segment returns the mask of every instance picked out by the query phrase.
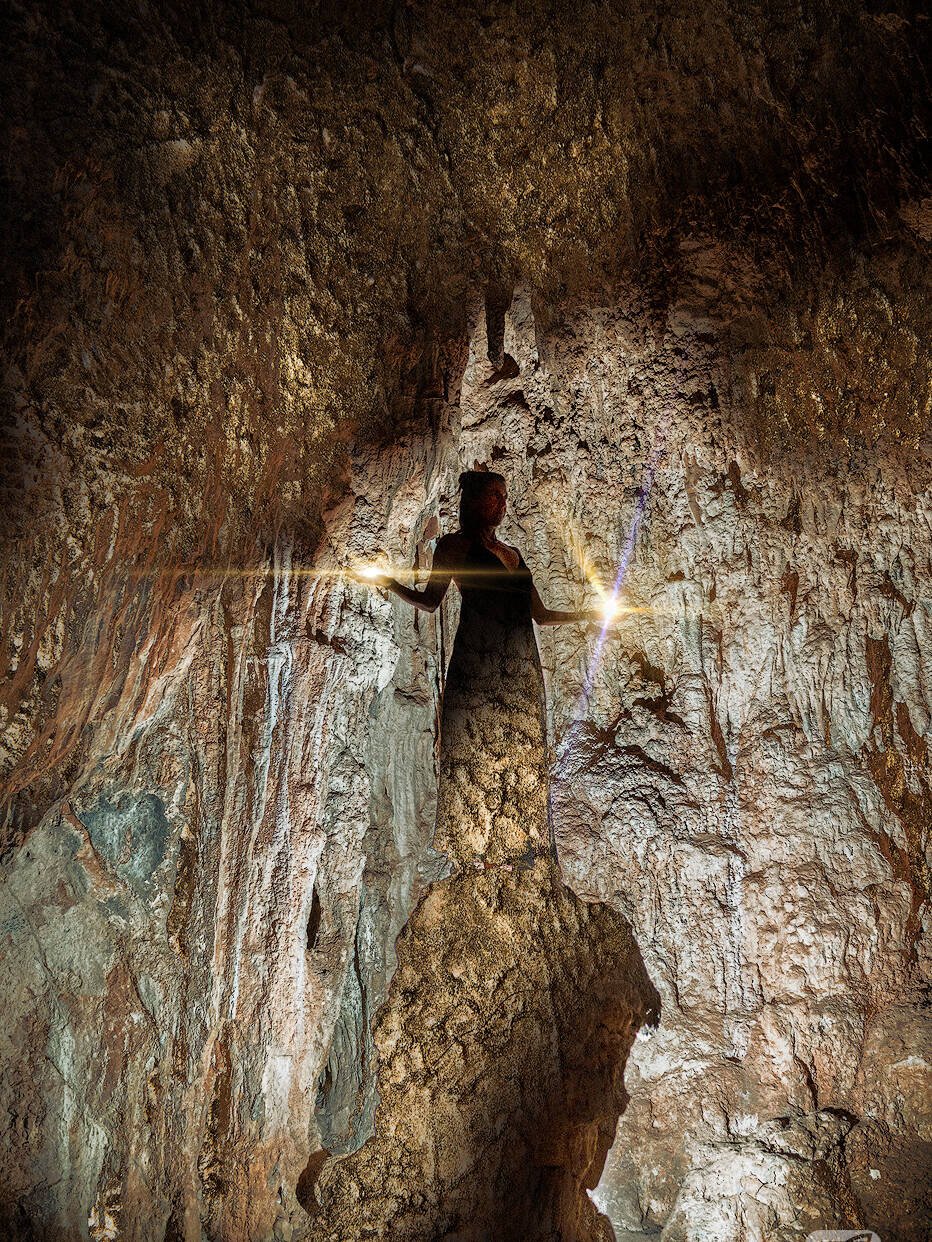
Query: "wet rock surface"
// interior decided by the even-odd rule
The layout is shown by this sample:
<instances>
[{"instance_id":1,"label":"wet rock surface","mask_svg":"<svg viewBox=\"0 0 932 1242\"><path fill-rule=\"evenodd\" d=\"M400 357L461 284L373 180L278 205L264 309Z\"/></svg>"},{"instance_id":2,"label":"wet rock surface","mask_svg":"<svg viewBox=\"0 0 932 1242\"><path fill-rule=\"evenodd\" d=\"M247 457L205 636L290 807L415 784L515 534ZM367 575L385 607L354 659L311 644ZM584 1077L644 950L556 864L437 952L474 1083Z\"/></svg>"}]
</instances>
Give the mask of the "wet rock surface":
<instances>
[{"instance_id":1,"label":"wet rock surface","mask_svg":"<svg viewBox=\"0 0 932 1242\"><path fill-rule=\"evenodd\" d=\"M378 1108L405 1117L389 1081L406 1057L402 975L425 1025L449 1000L428 985L458 948L417 920L458 897L484 928L501 902L542 979L546 1027L589 1076L589 1017L614 1013L619 1058L634 1032L618 1009L635 940L663 1008L659 1029L630 1049L619 1130L594 1199L617 1231L684 1239L803 1239L811 1228L866 1223L894 1242L928 1235L930 690L929 191L921 144L928 127L927 22L917 6L658 6L427 5L113 7L78 3L11 7L4 13L4 377L0 762L3 778L2 973L2 1227L23 1239L299 1239L330 1227L304 1209L318 1192L349 1223L349 1168L365 1186L394 1159ZM550 706L555 827L563 884L480 876L445 880L433 840L439 700L457 609L426 619L344 580L345 565L375 555L425 567L435 535L455 524L455 474L478 459L506 472L512 497L509 528L552 607L594 604L586 567L610 583L621 565L628 615L602 645L573 629L541 635ZM550 1085L567 1080L543 1051L534 1109L563 1137L548 1154L553 1216L588 1237L606 1228L581 1196L623 1097L615 1078L598 1109L555 1109ZM421 1189L498 1208L484 1167L459 1188L428 1173L428 1138L410 1135ZM592 999L574 1049L564 998L577 965ZM365 1212L401 1221L414 1185ZM462 996L483 982L466 958ZM533 909L555 935L537 939Z\"/></svg>"}]
</instances>

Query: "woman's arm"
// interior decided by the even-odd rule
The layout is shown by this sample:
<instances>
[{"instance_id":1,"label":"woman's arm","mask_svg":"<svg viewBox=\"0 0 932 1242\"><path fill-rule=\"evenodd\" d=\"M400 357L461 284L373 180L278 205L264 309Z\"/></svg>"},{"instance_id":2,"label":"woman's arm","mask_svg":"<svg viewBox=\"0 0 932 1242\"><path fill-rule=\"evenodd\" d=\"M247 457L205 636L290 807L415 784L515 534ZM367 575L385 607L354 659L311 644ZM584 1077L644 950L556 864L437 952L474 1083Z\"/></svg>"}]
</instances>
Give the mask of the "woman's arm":
<instances>
[{"instance_id":1,"label":"woman's arm","mask_svg":"<svg viewBox=\"0 0 932 1242\"><path fill-rule=\"evenodd\" d=\"M544 605L538 592L536 586L532 586L532 616L534 621L541 626L583 622L602 624L604 618L597 610L563 611L549 609Z\"/></svg>"},{"instance_id":2,"label":"woman's arm","mask_svg":"<svg viewBox=\"0 0 932 1242\"><path fill-rule=\"evenodd\" d=\"M426 584L422 590L407 586L391 578L377 583L420 610L432 613L439 607L452 579L452 562L449 552L442 539L435 550L430 576Z\"/></svg>"}]
</instances>

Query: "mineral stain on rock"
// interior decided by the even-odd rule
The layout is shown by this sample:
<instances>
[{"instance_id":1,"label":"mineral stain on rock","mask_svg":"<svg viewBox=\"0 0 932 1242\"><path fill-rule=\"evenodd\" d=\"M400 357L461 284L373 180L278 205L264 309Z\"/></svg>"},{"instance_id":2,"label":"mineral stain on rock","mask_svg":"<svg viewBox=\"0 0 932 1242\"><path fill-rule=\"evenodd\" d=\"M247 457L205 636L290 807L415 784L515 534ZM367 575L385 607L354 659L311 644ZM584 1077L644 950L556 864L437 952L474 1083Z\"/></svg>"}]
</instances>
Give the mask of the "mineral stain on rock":
<instances>
[{"instance_id":1,"label":"mineral stain on rock","mask_svg":"<svg viewBox=\"0 0 932 1242\"><path fill-rule=\"evenodd\" d=\"M162 801L155 794L119 792L110 796L101 796L92 806L77 813L85 828L97 853L112 869L117 876L142 895L152 893L155 873L165 858L169 847L171 832Z\"/></svg>"}]
</instances>

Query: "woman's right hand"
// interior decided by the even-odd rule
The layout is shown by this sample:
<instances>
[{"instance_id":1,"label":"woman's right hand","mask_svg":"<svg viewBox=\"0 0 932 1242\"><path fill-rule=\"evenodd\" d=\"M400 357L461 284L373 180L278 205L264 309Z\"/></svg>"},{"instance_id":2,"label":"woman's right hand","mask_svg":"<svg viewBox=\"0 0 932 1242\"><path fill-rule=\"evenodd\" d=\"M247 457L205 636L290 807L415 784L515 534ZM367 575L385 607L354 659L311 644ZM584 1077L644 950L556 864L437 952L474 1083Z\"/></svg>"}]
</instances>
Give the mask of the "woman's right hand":
<instances>
[{"instance_id":1,"label":"woman's right hand","mask_svg":"<svg viewBox=\"0 0 932 1242\"><path fill-rule=\"evenodd\" d=\"M381 590L390 589L394 581L388 573L377 566L365 566L360 568L351 568L348 572L351 579L361 585L373 587Z\"/></svg>"},{"instance_id":2,"label":"woman's right hand","mask_svg":"<svg viewBox=\"0 0 932 1242\"><path fill-rule=\"evenodd\" d=\"M619 619L619 613L615 609L589 609L585 614L586 621L589 625L602 631L608 630L614 628Z\"/></svg>"}]
</instances>

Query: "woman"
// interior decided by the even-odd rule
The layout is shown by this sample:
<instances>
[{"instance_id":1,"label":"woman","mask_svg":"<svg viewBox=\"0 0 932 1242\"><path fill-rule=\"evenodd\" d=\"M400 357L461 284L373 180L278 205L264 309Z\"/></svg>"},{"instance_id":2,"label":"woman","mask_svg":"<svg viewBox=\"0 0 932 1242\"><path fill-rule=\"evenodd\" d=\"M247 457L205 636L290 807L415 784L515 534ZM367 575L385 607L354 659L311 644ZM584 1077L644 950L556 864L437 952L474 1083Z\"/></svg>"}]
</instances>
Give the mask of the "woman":
<instances>
[{"instance_id":1,"label":"woman","mask_svg":"<svg viewBox=\"0 0 932 1242\"><path fill-rule=\"evenodd\" d=\"M507 492L504 477L494 472L468 471L461 474L460 529L438 540L430 577L422 591L385 577L377 583L419 609L434 613L453 580L462 596L460 618L443 696L436 845L456 866L531 865L541 855L553 854L548 809L548 774L543 676L532 620L543 626L572 622L602 622L601 613L589 610L569 612L549 609L542 602L519 550L498 540L495 532L506 512Z\"/></svg>"}]
</instances>

